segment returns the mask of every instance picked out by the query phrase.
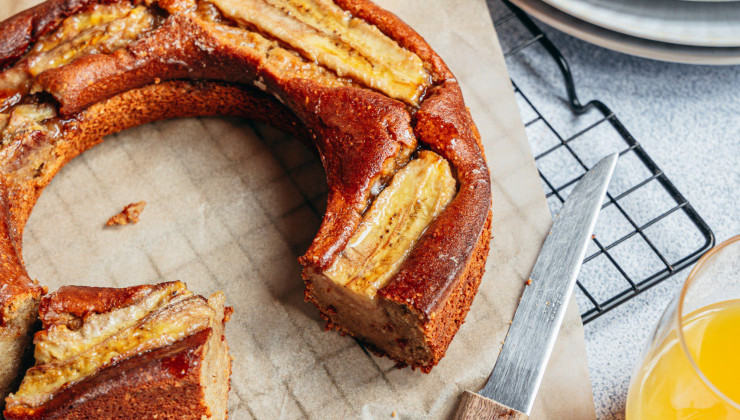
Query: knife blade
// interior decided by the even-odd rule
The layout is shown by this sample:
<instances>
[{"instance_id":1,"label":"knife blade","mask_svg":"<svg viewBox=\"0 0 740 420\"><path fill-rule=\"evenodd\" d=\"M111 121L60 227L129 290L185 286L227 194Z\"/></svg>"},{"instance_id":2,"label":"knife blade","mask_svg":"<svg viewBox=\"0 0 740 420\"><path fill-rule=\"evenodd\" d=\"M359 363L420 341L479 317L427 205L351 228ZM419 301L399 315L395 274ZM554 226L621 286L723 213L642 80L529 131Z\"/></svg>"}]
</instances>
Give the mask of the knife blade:
<instances>
[{"instance_id":1,"label":"knife blade","mask_svg":"<svg viewBox=\"0 0 740 420\"><path fill-rule=\"evenodd\" d=\"M526 419L530 413L568 304L611 177L618 157L616 153L602 159L577 183L556 217L539 254L493 370L483 389L477 394L466 391L463 395L454 419Z\"/></svg>"}]
</instances>

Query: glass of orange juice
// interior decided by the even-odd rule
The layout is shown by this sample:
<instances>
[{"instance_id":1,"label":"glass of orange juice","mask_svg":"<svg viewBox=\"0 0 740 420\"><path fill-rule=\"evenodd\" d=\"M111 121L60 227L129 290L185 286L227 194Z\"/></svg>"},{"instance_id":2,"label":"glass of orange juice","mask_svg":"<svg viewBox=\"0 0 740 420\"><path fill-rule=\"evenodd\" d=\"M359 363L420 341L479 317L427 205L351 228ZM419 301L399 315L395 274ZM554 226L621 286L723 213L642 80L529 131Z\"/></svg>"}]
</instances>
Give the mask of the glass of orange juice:
<instances>
[{"instance_id":1,"label":"glass of orange juice","mask_svg":"<svg viewBox=\"0 0 740 420\"><path fill-rule=\"evenodd\" d=\"M643 355L643 360L633 373L628 394L626 414L627 420L664 419L719 420L740 420L740 234L719 245L703 256L689 275L681 291L668 306L661 318Z\"/></svg>"}]
</instances>

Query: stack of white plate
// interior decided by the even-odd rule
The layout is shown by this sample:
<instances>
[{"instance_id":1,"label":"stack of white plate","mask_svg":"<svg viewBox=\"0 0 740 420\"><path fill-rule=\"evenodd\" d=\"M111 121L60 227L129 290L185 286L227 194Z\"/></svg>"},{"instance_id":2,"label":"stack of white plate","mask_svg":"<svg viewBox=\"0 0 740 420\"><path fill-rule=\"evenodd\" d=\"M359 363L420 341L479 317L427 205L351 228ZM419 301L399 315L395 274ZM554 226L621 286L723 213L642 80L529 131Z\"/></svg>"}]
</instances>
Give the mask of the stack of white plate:
<instances>
[{"instance_id":1,"label":"stack of white plate","mask_svg":"<svg viewBox=\"0 0 740 420\"><path fill-rule=\"evenodd\" d=\"M666 61L700 64L740 64L740 1L629 0L510 0L526 12L561 31L595 44L629 54Z\"/></svg>"}]
</instances>

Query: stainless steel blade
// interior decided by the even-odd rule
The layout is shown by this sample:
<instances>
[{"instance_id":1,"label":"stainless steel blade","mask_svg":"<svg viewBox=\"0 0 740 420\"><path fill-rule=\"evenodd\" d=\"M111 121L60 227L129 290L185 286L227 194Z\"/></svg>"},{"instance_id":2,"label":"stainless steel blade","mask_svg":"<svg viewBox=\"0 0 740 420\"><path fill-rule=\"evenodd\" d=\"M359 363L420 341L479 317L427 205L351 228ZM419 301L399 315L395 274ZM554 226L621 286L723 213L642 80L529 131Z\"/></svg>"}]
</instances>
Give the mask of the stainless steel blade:
<instances>
[{"instance_id":1,"label":"stainless steel blade","mask_svg":"<svg viewBox=\"0 0 740 420\"><path fill-rule=\"evenodd\" d=\"M582 177L569 196L555 219L551 230L546 239L530 276L531 284L526 287L503 346L490 378L479 394L529 415L531 410L575 284L603 200L619 154L613 154L603 159Z\"/></svg>"}]
</instances>

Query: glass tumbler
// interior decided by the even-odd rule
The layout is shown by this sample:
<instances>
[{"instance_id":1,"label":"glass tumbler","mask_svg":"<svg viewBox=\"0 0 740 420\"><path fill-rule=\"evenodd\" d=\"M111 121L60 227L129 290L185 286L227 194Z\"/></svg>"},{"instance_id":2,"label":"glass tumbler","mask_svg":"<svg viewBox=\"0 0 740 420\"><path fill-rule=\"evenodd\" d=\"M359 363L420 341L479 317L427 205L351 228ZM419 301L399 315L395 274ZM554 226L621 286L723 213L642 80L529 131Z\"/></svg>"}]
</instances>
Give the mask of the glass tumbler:
<instances>
[{"instance_id":1,"label":"glass tumbler","mask_svg":"<svg viewBox=\"0 0 740 420\"><path fill-rule=\"evenodd\" d=\"M689 275L681 290L668 306L660 319L642 356L642 363L636 367L631 380L627 401L626 416L628 420L660 419L723 420L740 420L740 234L717 246L701 258Z\"/></svg>"}]
</instances>

